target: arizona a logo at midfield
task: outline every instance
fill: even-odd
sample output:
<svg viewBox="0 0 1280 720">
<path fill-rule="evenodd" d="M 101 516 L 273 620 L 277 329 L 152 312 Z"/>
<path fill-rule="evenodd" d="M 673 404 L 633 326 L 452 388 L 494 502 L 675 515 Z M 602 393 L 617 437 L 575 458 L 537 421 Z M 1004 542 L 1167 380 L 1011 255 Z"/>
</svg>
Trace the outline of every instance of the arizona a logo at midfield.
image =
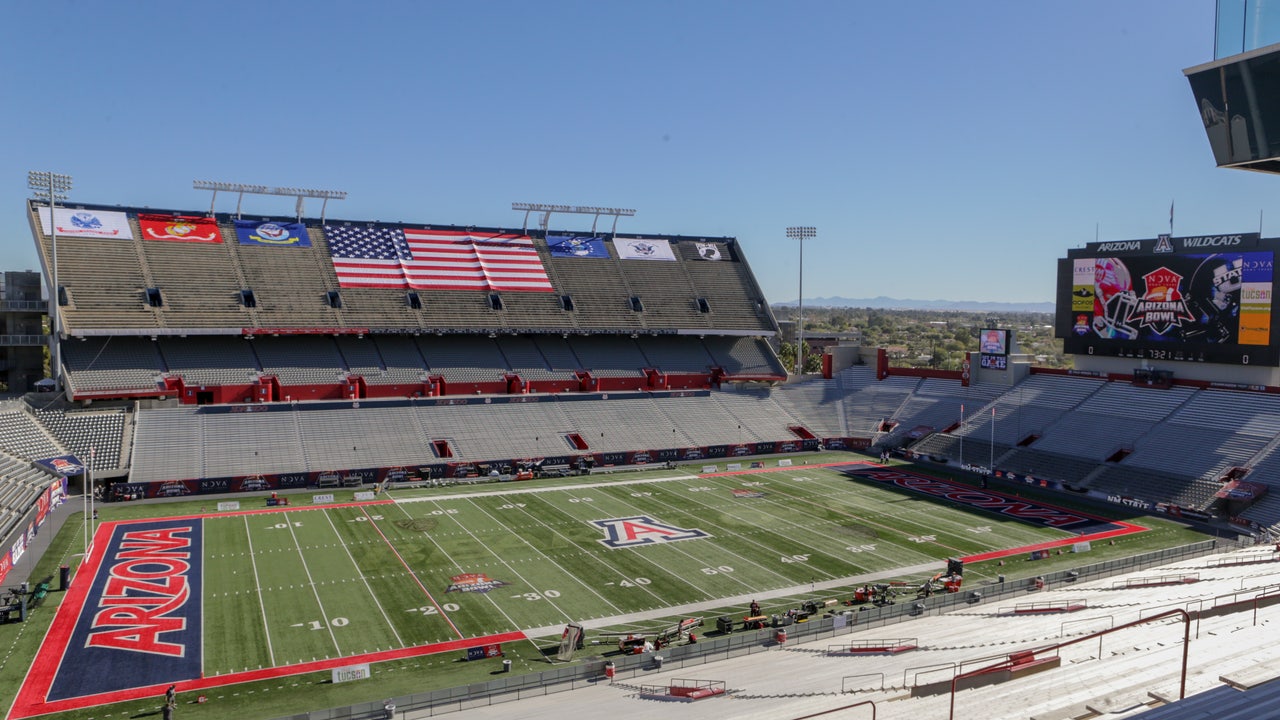
<svg viewBox="0 0 1280 720">
<path fill-rule="evenodd" d="M 647 516 L 630 517 L 591 521 L 605 531 L 606 537 L 599 540 L 602 544 L 612 548 L 621 548 L 709 537 L 709 533 L 696 529 L 686 529 L 658 522 Z"/>
</svg>

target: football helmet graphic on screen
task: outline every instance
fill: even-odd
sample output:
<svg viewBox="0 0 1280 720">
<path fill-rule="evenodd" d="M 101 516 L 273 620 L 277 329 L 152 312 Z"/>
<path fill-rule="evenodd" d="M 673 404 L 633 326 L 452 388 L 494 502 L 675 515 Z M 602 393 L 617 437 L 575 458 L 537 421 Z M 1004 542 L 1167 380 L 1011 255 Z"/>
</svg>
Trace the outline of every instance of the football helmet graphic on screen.
<svg viewBox="0 0 1280 720">
<path fill-rule="evenodd" d="M 1095 282 L 1093 330 L 1099 337 L 1113 339 L 1133 339 L 1137 337 L 1137 331 L 1128 324 L 1128 319 L 1136 307 L 1138 301 L 1133 289 L 1132 279 L 1128 269 L 1119 258 L 1097 258 L 1095 262 Z"/>
<path fill-rule="evenodd" d="M 1190 285 L 1190 296 L 1187 302 L 1188 308 L 1195 317 L 1196 324 L 1187 328 L 1183 335 L 1187 341 L 1216 343 L 1231 342 L 1234 335 L 1233 329 L 1236 325 L 1240 306 L 1240 292 L 1242 285 L 1243 258 L 1215 254 L 1206 258 L 1194 272 Z"/>
</svg>

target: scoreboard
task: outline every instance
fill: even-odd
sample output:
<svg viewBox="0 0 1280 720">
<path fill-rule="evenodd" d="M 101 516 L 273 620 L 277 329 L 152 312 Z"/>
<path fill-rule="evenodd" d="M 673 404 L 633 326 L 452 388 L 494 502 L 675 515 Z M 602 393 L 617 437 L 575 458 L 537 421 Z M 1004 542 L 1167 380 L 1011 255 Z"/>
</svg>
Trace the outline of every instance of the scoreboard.
<svg viewBox="0 0 1280 720">
<path fill-rule="evenodd" d="M 1276 315 L 1273 266 L 1280 239 L 1263 239 L 1256 233 L 1184 237 L 1161 236 L 1154 239 L 1094 243 L 1068 252 L 1068 258 L 1059 260 L 1056 299 L 1055 336 L 1063 339 L 1065 353 L 1154 360 L 1280 366 L 1279 336 L 1272 324 Z"/>
</svg>

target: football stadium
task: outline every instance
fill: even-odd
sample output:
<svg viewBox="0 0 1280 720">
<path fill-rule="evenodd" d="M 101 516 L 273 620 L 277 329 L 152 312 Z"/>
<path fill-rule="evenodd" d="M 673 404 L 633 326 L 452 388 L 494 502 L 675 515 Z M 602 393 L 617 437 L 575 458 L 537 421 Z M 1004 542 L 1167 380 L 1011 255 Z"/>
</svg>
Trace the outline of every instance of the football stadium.
<svg viewBox="0 0 1280 720">
<path fill-rule="evenodd" d="M 57 256 L 59 392 L 35 392 L 4 406 L 6 616 L 24 672 L 6 673 L 11 716 L 107 717 L 160 711 L 214 717 L 419 717 L 450 712 L 561 713 L 562 693 L 640 717 L 665 698 L 713 716 L 800 717 L 815 712 L 933 714 L 947 700 L 964 716 L 1010 695 L 1038 698 L 1008 708 L 1057 718 L 1088 705 L 1143 709 L 1184 699 L 1192 618 L 1202 638 L 1268 623 L 1280 557 L 1266 541 L 1280 516 L 1267 481 L 1280 459 L 1280 362 L 1271 339 L 1273 257 L 1280 242 L 1251 234 L 1106 242 L 1071 251 L 1059 263 L 1057 332 L 1078 359 L 1072 371 L 1041 369 L 1018 351 L 1016 328 L 986 328 L 961 372 L 891 367 L 883 348 L 837 346 L 824 352 L 821 376 L 790 376 L 774 349 L 780 330 L 741 247 L 731 238 L 447 226 L 55 203 L 28 201 L 33 239 L 51 274 Z M 1235 646 L 1203 641 L 1191 694 L 1223 685 L 1199 676 Z M 778 666 L 779 656 L 842 661 L 840 669 Z M 782 671 L 790 692 L 763 692 L 767 679 Z M 1119 690 L 1095 677 L 1124 674 Z"/>
<path fill-rule="evenodd" d="M 443 215 L 399 221 L 336 217 L 338 191 L 195 180 L 190 204 L 159 209 L 144 195 L 125 205 L 68 199 L 69 177 L 37 170 L 24 209 L 41 271 L 4 273 L 5 337 L 33 351 L 4 363 L 9 386 L 32 390 L 0 402 L 0 702 L 6 719 L 216 718 L 338 720 L 457 718 L 967 718 L 1056 720 L 1274 717 L 1280 704 L 1280 652 L 1270 634 L 1280 615 L 1280 390 L 1280 317 L 1274 263 L 1280 240 L 1258 231 L 1176 236 L 1154 237 L 1103 239 L 1062 251 L 1056 262 L 1053 332 L 1073 360 L 1069 369 L 1040 366 L 1008 322 L 975 329 L 960 370 L 901 366 L 884 347 L 852 341 L 806 350 L 803 323 L 780 322 L 738 237 L 644 231 L 628 208 L 512 203 L 512 222 L 490 227 Z M 1280 149 L 1267 142 L 1280 46 L 1224 47 L 1214 62 L 1185 70 L 1218 166 L 1276 173 Z M 819 373 L 783 361 L 786 343 L 820 355 Z M 813 238 L 814 227 L 791 227 L 788 238 Z"/>
</svg>

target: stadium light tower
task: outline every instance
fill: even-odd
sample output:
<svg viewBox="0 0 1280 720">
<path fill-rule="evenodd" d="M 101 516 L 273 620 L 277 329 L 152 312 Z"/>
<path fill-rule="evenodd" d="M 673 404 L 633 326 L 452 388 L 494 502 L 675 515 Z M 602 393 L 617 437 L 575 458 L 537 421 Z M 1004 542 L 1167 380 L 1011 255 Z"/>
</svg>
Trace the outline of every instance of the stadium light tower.
<svg viewBox="0 0 1280 720">
<path fill-rule="evenodd" d="M 211 190 L 212 194 L 209 216 L 213 216 L 218 191 L 237 193 L 236 217 L 240 218 L 244 193 L 295 197 L 295 210 L 297 221 L 302 222 L 305 198 L 323 199 L 320 217 L 321 224 L 325 222 L 328 199 L 343 200 L 349 195 L 346 191 L 303 188 L 281 187 L 212 181 L 195 180 L 192 187 L 197 190 Z"/>
<path fill-rule="evenodd" d="M 52 248 L 50 265 L 51 289 L 49 300 L 49 311 L 51 327 L 50 349 L 51 373 L 57 391 L 62 391 L 62 381 L 60 367 L 59 337 L 62 328 L 60 317 L 57 241 L 56 204 L 58 200 L 66 201 L 73 185 L 72 176 L 46 171 L 28 171 L 28 186 L 34 198 L 49 202 L 49 227 Z"/>
<path fill-rule="evenodd" d="M 635 216 L 635 209 L 588 206 L 575 206 L 551 204 L 512 202 L 512 210 L 525 211 L 524 222 L 522 232 L 527 234 L 529 214 L 537 211 L 543 214 L 539 224 L 544 232 L 548 229 L 550 216 L 554 213 L 589 214 L 594 216 L 591 233 L 595 236 L 598 220 L 601 215 L 613 217 L 613 223 L 611 233 L 616 235 L 616 229 L 618 218 Z"/>
<path fill-rule="evenodd" d="M 786 237 L 799 240 L 799 282 L 796 363 L 796 372 L 797 376 L 801 375 L 803 370 L 804 340 L 803 317 L 803 250 L 804 240 L 816 237 L 816 228 L 809 226 L 794 226 L 786 228 Z"/>
</svg>

